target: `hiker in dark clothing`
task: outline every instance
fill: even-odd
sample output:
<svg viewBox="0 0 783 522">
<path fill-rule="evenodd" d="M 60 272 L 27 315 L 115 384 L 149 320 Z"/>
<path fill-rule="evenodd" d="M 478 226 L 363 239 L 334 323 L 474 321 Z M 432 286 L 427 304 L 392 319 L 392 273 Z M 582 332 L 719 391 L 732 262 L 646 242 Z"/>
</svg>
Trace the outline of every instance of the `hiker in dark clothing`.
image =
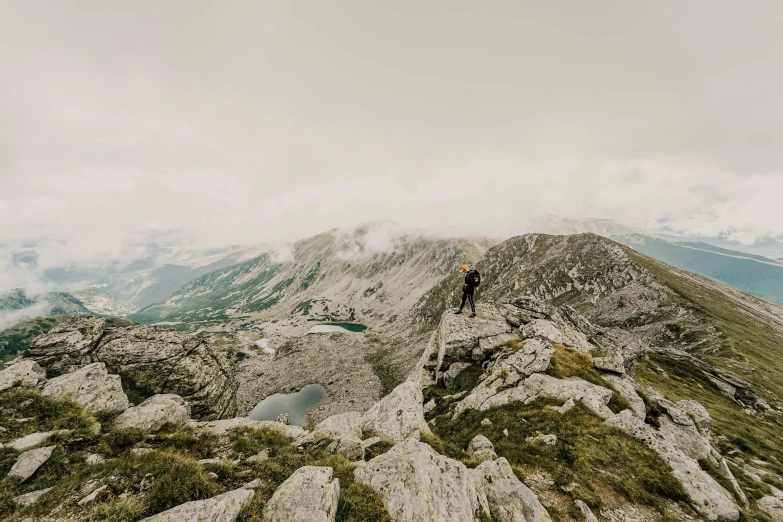
<svg viewBox="0 0 783 522">
<path fill-rule="evenodd" d="M 460 307 L 456 314 L 461 314 L 467 300 L 469 300 L 471 307 L 471 312 L 470 317 L 476 317 L 476 312 L 474 298 L 475 289 L 480 285 L 480 275 L 478 271 L 474 269 L 471 271 L 467 265 L 462 265 L 461 270 L 465 275 L 465 282 L 463 288 L 463 294 Z"/>
</svg>

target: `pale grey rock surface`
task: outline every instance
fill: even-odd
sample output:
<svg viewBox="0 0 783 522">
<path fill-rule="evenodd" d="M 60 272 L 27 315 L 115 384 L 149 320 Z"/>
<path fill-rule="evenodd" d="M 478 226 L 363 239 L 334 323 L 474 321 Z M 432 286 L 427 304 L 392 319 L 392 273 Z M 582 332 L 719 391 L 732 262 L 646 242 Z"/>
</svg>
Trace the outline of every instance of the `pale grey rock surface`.
<svg viewBox="0 0 783 522">
<path fill-rule="evenodd" d="M 442 373 L 442 377 L 444 385 L 449 389 L 453 384 L 458 375 L 464 370 L 470 367 L 472 365 L 470 363 L 460 362 L 453 362 L 446 371 Z"/>
<path fill-rule="evenodd" d="M 470 442 L 468 446 L 467 451 L 473 458 L 481 462 L 488 460 L 493 460 L 497 458 L 493 445 L 489 439 L 482 435 L 476 435 Z"/>
<path fill-rule="evenodd" d="M 633 380 L 631 378 L 623 376 L 607 374 L 602 377 L 613 385 L 619 394 L 629 402 L 635 415 L 641 419 L 646 418 L 646 407 L 643 401 L 636 391 Z"/>
<path fill-rule="evenodd" d="M 528 403 L 539 397 L 548 397 L 565 401 L 571 399 L 582 401 L 588 408 L 604 418 L 608 418 L 614 415 L 607 405 L 613 394 L 611 390 L 593 384 L 578 378 L 560 379 L 541 373 L 535 373 L 520 382 L 514 387 L 498 391 L 493 385 L 487 386 L 479 385 L 462 401 L 455 407 L 455 416 L 468 409 L 474 409 L 484 411 L 492 407 L 503 405 L 516 401 Z"/>
<path fill-rule="evenodd" d="M 474 348 L 480 347 L 480 339 L 491 338 L 505 334 L 512 334 L 512 329 L 503 318 L 492 307 L 484 306 L 479 316 L 475 318 L 469 318 L 467 314 L 457 315 L 450 313 L 443 313 L 436 335 L 437 358 L 433 372 L 438 375 L 444 362 L 450 363 L 454 361 L 467 361 L 471 360 Z"/>
<path fill-rule="evenodd" d="M 340 492 L 339 480 L 333 477 L 333 469 L 328 467 L 304 466 L 295 471 L 287 480 L 280 485 L 264 508 L 263 521 L 268 522 L 331 522 L 335 520 Z"/>
<path fill-rule="evenodd" d="M 697 461 L 674 446 L 660 433 L 628 410 L 624 410 L 604 423 L 625 430 L 657 453 L 669 464 L 676 478 L 681 481 L 687 494 L 690 498 L 693 509 L 708 520 L 727 521 L 734 521 L 739 519 L 739 511 L 736 505 L 729 495 L 712 477 L 702 470 Z"/>
<path fill-rule="evenodd" d="M 195 427 L 211 432 L 217 435 L 224 435 L 231 430 L 240 428 L 263 429 L 269 429 L 290 437 L 297 439 L 307 434 L 307 431 L 303 427 L 292 425 L 287 425 L 274 421 L 257 421 L 244 417 L 239 417 L 216 421 L 210 421 L 198 423 L 190 423 Z"/>
<path fill-rule="evenodd" d="M 22 360 L 10 366 L 0 370 L 0 393 L 15 386 L 19 386 L 32 387 L 46 380 L 46 372 L 39 364 L 31 360 Z"/>
<path fill-rule="evenodd" d="M 526 438 L 525 441 L 528 443 L 548 445 L 552 446 L 556 444 L 558 439 L 556 435 L 552 434 L 538 434 L 538 435 Z"/>
<path fill-rule="evenodd" d="M 47 381 L 42 391 L 42 395 L 64 399 L 68 399 L 77 403 L 92 413 L 103 411 L 123 411 L 129 407 L 129 401 L 122 388 L 120 377 L 116 375 L 109 375 L 105 363 L 93 363 L 80 368 L 71 373 L 66 374 Z"/>
<path fill-rule="evenodd" d="M 166 394 L 162 395 L 156 395 L 147 399 L 137 406 L 129 408 L 125 411 L 115 420 L 114 427 L 119 429 L 136 428 L 148 431 L 157 431 L 167 424 L 181 426 L 187 424 L 190 419 L 189 410 L 185 401 L 182 397 L 174 394 Z"/>
<path fill-rule="evenodd" d="M 770 495 L 762 498 L 757 501 L 757 508 L 760 510 L 771 518 L 776 522 L 783 522 L 783 498 L 775 495 Z"/>
<path fill-rule="evenodd" d="M 54 488 L 52 487 L 24 494 L 13 498 L 12 501 L 21 507 L 26 507 L 30 506 L 34 504 L 42 497 Z"/>
<path fill-rule="evenodd" d="M 427 444 L 410 439 L 396 445 L 387 452 L 373 459 L 355 470 L 355 479 L 369 485 L 379 493 L 393 522 L 429 522 L 476 521 L 480 512 L 489 515 L 489 506 L 480 479 L 460 462 L 440 455 Z"/>
<path fill-rule="evenodd" d="M 255 490 L 242 488 L 205 500 L 189 502 L 145 519 L 141 522 L 234 522 L 244 506 L 250 502 L 255 494 Z"/>
<path fill-rule="evenodd" d="M 612 356 L 604 357 L 593 357 L 593 364 L 596 369 L 612 372 L 618 374 L 625 374 L 625 362 L 623 356 L 617 353 Z"/>
<path fill-rule="evenodd" d="M 49 440 L 53 435 L 65 435 L 71 432 L 69 430 L 57 430 L 59 431 L 41 432 L 35 433 L 19 438 L 4 445 L 0 443 L 0 447 L 8 447 L 18 451 L 25 451 L 41 444 Z"/>
<path fill-rule="evenodd" d="M 415 434 L 423 433 L 427 434 L 431 432 L 424 417 L 422 392 L 418 383 L 414 381 L 406 381 L 398 386 L 389 394 L 365 412 L 362 418 L 362 428 L 373 431 L 379 436 L 395 442 L 400 442 Z"/>
<path fill-rule="evenodd" d="M 556 325 L 552 322 L 545 319 L 534 319 L 520 328 L 521 334 L 523 338 L 530 338 L 541 337 L 551 341 L 589 354 L 593 348 L 589 343 L 585 334 L 564 324 Z"/>
<path fill-rule="evenodd" d="M 18 478 L 23 482 L 30 478 L 51 456 L 56 446 L 49 446 L 41 448 L 26 451 L 19 456 L 9 472 L 7 476 L 11 478 Z"/>
<path fill-rule="evenodd" d="M 589 507 L 584 501 L 577 499 L 575 502 L 577 506 L 583 515 L 586 522 L 599 522 L 597 518 Z"/>
<path fill-rule="evenodd" d="M 479 479 L 480 488 L 485 492 L 490 509 L 496 522 L 551 522 L 550 516 L 537 497 L 526 485 L 519 481 L 505 458 L 500 458 L 496 460 L 487 460 L 470 472 Z"/>
<path fill-rule="evenodd" d="M 84 357 L 89 357 L 95 346 L 106 330 L 106 323 L 104 319 L 93 317 L 76 317 L 57 325 L 48 332 L 33 339 L 29 345 L 26 357 L 31 358 L 47 368 L 53 364 L 61 362 L 64 355 L 68 361 L 67 365 L 80 365 Z"/>
</svg>

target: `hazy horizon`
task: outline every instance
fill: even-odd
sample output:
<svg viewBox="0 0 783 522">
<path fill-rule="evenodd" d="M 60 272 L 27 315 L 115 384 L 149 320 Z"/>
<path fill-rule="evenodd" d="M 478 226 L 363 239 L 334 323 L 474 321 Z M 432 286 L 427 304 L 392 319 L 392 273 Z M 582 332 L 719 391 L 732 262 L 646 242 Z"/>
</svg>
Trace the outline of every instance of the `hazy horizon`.
<svg viewBox="0 0 783 522">
<path fill-rule="evenodd" d="M 11 0 L 0 5 L 0 67 L 8 81 L 0 82 L 0 246 L 33 239 L 47 245 L 49 263 L 74 264 L 132 257 L 148 235 L 167 230 L 182 231 L 202 246 L 273 243 L 306 237 L 328 229 L 384 219 L 449 235 L 506 237 L 526 231 L 539 215 L 608 219 L 627 225 L 698 237 L 718 237 L 746 244 L 783 235 L 783 209 L 777 204 L 783 191 L 783 104 L 778 93 L 783 89 L 783 8 L 777 2 L 756 2 L 752 9 L 733 2 L 481 2 L 329 2 L 177 1 L 128 5 L 94 0 L 24 2 Z M 0 252 L 0 290 L 20 282 L 7 253 Z"/>
</svg>

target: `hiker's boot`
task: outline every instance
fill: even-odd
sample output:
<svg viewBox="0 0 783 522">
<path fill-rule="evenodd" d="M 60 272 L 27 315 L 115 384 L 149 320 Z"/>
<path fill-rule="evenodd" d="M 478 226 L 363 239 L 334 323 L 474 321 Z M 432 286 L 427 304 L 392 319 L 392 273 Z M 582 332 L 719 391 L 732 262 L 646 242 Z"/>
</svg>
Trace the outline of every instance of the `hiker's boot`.
<svg viewBox="0 0 783 522">
<path fill-rule="evenodd" d="M 474 318 L 478 315 L 475 313 L 476 312 L 472 313 L 468 316 L 471 318 Z"/>
<path fill-rule="evenodd" d="M 456 315 L 458 315 L 462 314 L 462 310 L 459 310 L 453 313 Z"/>
</svg>

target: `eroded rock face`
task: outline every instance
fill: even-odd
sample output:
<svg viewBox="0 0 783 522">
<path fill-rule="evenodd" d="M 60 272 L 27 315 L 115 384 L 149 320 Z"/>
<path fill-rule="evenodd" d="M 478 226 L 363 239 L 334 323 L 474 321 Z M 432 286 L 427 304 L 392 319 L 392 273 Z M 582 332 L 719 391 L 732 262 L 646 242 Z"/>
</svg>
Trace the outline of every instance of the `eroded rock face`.
<svg viewBox="0 0 783 522">
<path fill-rule="evenodd" d="M 770 518 L 776 522 L 783 522 L 783 498 L 776 496 L 767 496 L 758 500 L 757 503 L 758 509 L 769 516 Z"/>
<path fill-rule="evenodd" d="M 738 508 L 728 494 L 712 477 L 702 470 L 697 461 L 678 449 L 664 436 L 628 410 L 625 410 L 604 422 L 608 425 L 617 427 L 631 434 L 652 450 L 657 452 L 669 465 L 672 469 L 674 476 L 681 481 L 686 492 L 690 498 L 693 509 L 708 520 L 715 521 L 736 521 L 739 517 Z"/>
<path fill-rule="evenodd" d="M 29 387 L 34 386 L 46 380 L 46 372 L 41 366 L 34 361 L 30 360 L 23 360 L 0 371 L 0 393 L 15 386 L 24 386 Z"/>
<path fill-rule="evenodd" d="M 236 395 L 237 385 L 233 369 L 221 351 L 214 347 L 209 337 L 201 338 L 154 326 L 137 326 L 107 329 L 104 318 L 83 317 L 70 320 L 33 340 L 25 356 L 58 373 L 98 362 L 104 363 L 111 373 L 118 374 L 132 383 L 141 393 L 149 395 L 173 393 L 183 397 L 191 406 L 193 416 L 202 419 L 212 419 L 230 417 L 236 414 Z"/>
<path fill-rule="evenodd" d="M 485 493 L 491 511 L 498 522 L 551 522 L 551 518 L 534 493 L 515 476 L 511 467 L 505 457 L 495 460 L 487 460 L 471 471 L 479 480 L 480 486 Z"/>
<path fill-rule="evenodd" d="M 356 469 L 354 473 L 357 480 L 369 485 L 379 493 L 393 522 L 427 522 L 476 521 L 479 513 L 490 514 L 486 495 L 477 476 L 465 467 L 461 462 L 442 456 L 426 444 L 409 439 Z"/>
<path fill-rule="evenodd" d="M 588 342 L 585 334 L 573 328 L 568 328 L 561 325 L 559 327 L 552 322 L 544 319 L 535 319 L 519 328 L 524 338 L 542 337 L 551 341 L 589 354 L 593 347 Z"/>
<path fill-rule="evenodd" d="M 255 494 L 253 490 L 244 488 L 231 491 L 215 497 L 205 500 L 188 502 L 164 512 L 145 518 L 142 522 L 233 522 L 238 516 L 243 507 L 249 503 Z"/>
<path fill-rule="evenodd" d="M 21 454 L 9 472 L 7 476 L 11 478 L 18 478 L 23 482 L 30 478 L 51 456 L 56 446 L 49 446 L 27 451 Z"/>
<path fill-rule="evenodd" d="M 174 393 L 187 400 L 195 418 L 206 419 L 231 417 L 236 414 L 236 393 L 237 385 L 232 368 L 224 356 L 210 346 L 209 341 L 162 328 L 149 326 L 135 326 L 113 330 L 106 334 L 95 350 L 93 357 L 106 363 L 108 367 L 133 380 L 135 386 L 150 394 Z"/>
<path fill-rule="evenodd" d="M 422 432 L 427 434 L 431 432 L 424 417 L 422 392 L 418 383 L 414 381 L 406 381 L 377 403 L 364 414 L 362 420 L 362 428 L 373 431 L 379 436 L 395 442 L 400 442 L 415 434 Z"/>
<path fill-rule="evenodd" d="M 128 409 L 115 420 L 114 427 L 119 429 L 128 428 L 137 428 L 147 431 L 157 431 L 167 424 L 171 424 L 179 426 L 185 425 L 190 419 L 189 410 L 183 398 L 173 394 L 156 395 L 146 400 L 139 405 Z"/>
<path fill-rule="evenodd" d="M 632 408 L 635 415 L 641 419 L 645 419 L 646 415 L 646 407 L 643 400 L 641 398 L 637 393 L 634 386 L 634 381 L 628 377 L 608 374 L 610 375 L 604 375 L 603 378 L 612 384 L 620 395 L 628 401 Z"/>
<path fill-rule="evenodd" d="M 499 339 L 499 336 L 512 333 L 512 329 L 502 316 L 496 314 L 488 307 L 481 317 L 469 318 L 465 315 L 457 315 L 450 313 L 443 314 L 436 336 L 437 354 L 437 362 L 434 369 L 436 375 L 440 373 L 440 368 L 444 363 L 449 364 L 455 361 L 471 361 L 474 348 L 480 348 L 480 339 Z"/>
<path fill-rule="evenodd" d="M 305 446 L 327 438 L 334 441 L 327 447 L 330 451 L 341 454 L 350 460 L 355 461 L 363 460 L 366 446 L 361 440 L 362 430 L 361 426 L 363 415 L 357 412 L 348 412 L 331 416 L 317 425 L 314 430 L 297 440 L 297 446 Z"/>
<path fill-rule="evenodd" d="M 301 521 L 324 522 L 334 522 L 336 516 L 340 490 L 339 480 L 333 477 L 333 469 L 329 467 L 304 466 L 293 473 L 284 483 L 280 485 L 264 508 L 264 522 L 297 522 Z"/>
<path fill-rule="evenodd" d="M 47 368 L 56 363 L 61 364 L 64 356 L 68 364 L 75 365 L 92 362 L 89 356 L 106 330 L 106 323 L 104 319 L 93 317 L 76 317 L 58 325 L 45 334 L 37 337 L 31 341 L 28 349 L 25 353 L 25 357 L 35 360 L 42 366 Z"/>
<path fill-rule="evenodd" d="M 123 390 L 120 377 L 116 375 L 109 375 L 105 363 L 94 363 L 83 367 L 71 373 L 60 376 L 50 380 L 46 383 L 42 391 L 42 395 L 75 401 L 91 413 L 103 411 L 125 411 L 129 406 L 129 401 Z"/>
</svg>

